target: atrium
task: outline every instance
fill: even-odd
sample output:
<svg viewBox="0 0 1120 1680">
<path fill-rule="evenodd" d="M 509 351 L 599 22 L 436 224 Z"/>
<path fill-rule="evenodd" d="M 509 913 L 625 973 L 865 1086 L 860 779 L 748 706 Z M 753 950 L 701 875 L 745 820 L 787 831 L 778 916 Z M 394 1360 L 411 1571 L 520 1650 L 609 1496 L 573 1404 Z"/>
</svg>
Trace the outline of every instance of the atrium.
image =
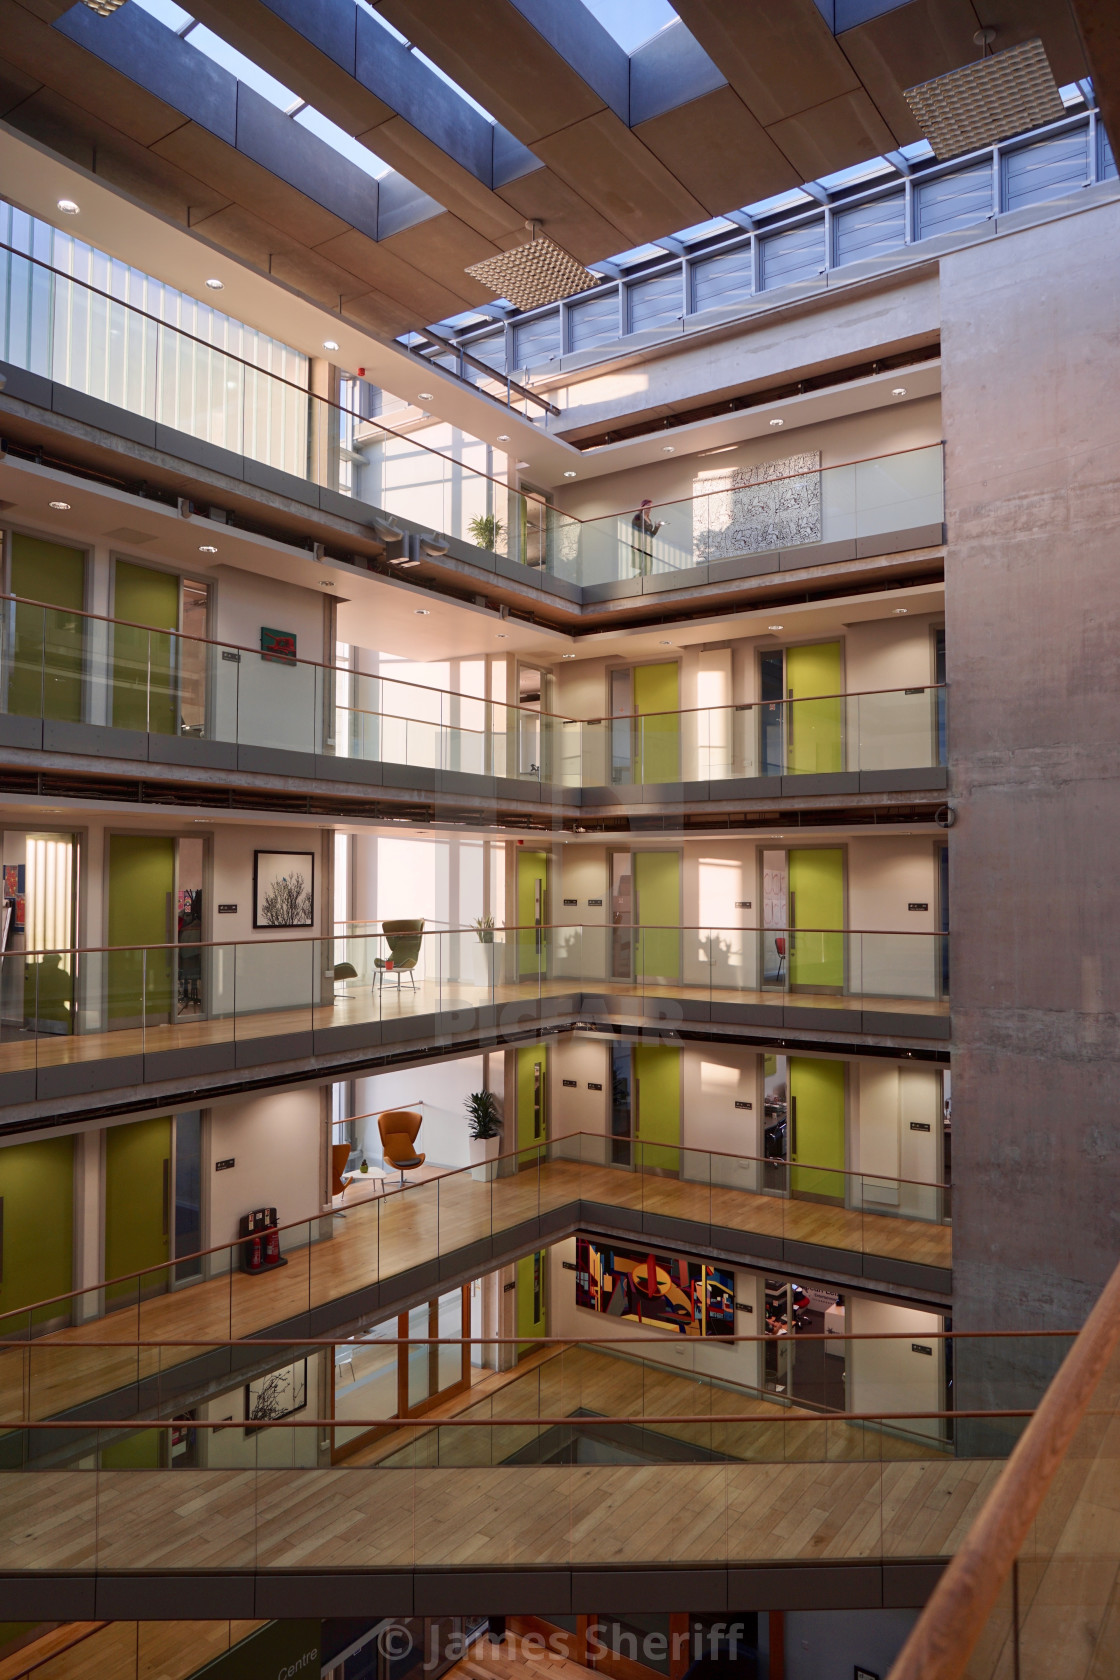
<svg viewBox="0 0 1120 1680">
<path fill-rule="evenodd" d="M 277 0 L 0 0 L 0 1680 L 1111 1680 L 1120 1670 L 1120 1327 L 1116 662 L 1120 347 L 1120 12 L 1101 0 Z"/>
</svg>

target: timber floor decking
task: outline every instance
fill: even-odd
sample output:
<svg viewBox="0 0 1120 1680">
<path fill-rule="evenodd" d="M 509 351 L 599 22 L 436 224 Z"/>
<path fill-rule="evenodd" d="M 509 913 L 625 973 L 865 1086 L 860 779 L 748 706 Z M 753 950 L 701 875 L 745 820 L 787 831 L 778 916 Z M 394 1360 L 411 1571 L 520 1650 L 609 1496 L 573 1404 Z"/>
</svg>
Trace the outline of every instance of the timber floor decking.
<svg viewBox="0 0 1120 1680">
<path fill-rule="evenodd" d="M 834 1010 L 859 1014 L 865 1007 L 878 1013 L 948 1017 L 949 1000 L 853 994 L 795 992 L 701 985 L 616 981 L 576 975 L 487 986 L 461 982 L 422 980 L 416 988 L 391 986 L 341 994 L 333 1001 L 225 1015 L 213 1019 L 195 1016 L 168 1023 L 35 1036 L 8 1030 L 0 1044 L 0 1074 L 28 1069 L 266 1039 L 384 1020 L 389 1021 L 494 1005 L 505 1008 L 580 991 L 598 996 L 669 1001 L 679 998 L 717 1003 Z"/>
<path fill-rule="evenodd" d="M 30 1673 L 34 1680 L 185 1680 L 204 1664 L 224 1654 L 231 1647 L 265 1624 L 260 1621 L 200 1621 L 146 1622 L 66 1623 L 0 1663 L 0 1680 L 19 1680 Z"/>
<path fill-rule="evenodd" d="M 202 1353 L 213 1343 L 254 1335 L 309 1310 L 576 1201 L 685 1219 L 732 1229 L 947 1268 L 951 1265 L 951 1227 L 680 1179 L 558 1159 L 480 1183 L 463 1171 L 371 1199 L 330 1220 L 331 1237 L 288 1250 L 288 1266 L 256 1277 L 228 1270 L 191 1286 L 122 1307 L 113 1312 L 0 1350 L 0 1420 L 44 1419 Z M 184 1348 L 136 1347 L 137 1341 L 194 1343 Z M 98 1341 L 120 1342 L 120 1347 L 91 1347 Z"/>
</svg>

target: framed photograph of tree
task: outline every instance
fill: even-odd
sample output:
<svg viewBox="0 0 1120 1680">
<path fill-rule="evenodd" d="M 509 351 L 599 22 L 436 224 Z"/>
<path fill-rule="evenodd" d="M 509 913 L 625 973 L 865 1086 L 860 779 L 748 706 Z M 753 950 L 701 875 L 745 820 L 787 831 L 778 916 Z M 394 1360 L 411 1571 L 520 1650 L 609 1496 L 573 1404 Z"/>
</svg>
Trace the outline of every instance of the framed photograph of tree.
<svg viewBox="0 0 1120 1680">
<path fill-rule="evenodd" d="M 310 852 L 286 852 L 257 850 L 254 854 L 254 928 L 282 928 L 311 927 L 314 923 L 314 854 Z"/>
<path fill-rule="evenodd" d="M 276 1421 L 304 1409 L 307 1404 L 307 1360 L 304 1358 L 252 1381 L 245 1387 L 245 1435 L 251 1434 L 253 1422 Z"/>
</svg>

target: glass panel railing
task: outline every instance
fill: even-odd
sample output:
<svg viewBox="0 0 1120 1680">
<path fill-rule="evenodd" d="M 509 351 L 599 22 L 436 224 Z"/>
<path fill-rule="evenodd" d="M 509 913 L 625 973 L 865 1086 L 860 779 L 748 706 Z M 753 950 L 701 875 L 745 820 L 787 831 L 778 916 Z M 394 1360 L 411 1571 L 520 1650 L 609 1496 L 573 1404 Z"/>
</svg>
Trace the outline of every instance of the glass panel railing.
<svg viewBox="0 0 1120 1680">
<path fill-rule="evenodd" d="M 1114 1273 L 1044 1394 L 1002 1474 L 969 1528 L 892 1669 L 890 1680 L 1055 1680 L 1103 1680 L 1120 1666 L 1120 1527 L 1116 1519 L 1117 1466 L 1120 1447 L 1120 1270 Z"/>
<path fill-rule="evenodd" d="M 338 666 L 327 666 L 273 649 L 251 649 L 0 596 L 0 711 L 18 715 L 338 758 L 578 787 L 714 782 L 763 776 L 923 767 L 945 764 L 947 691 L 945 685 L 582 720 Z"/>
<path fill-rule="evenodd" d="M 718 567 L 757 555 L 804 549 L 806 565 L 812 563 L 813 546 L 881 536 L 942 523 L 944 515 L 942 445 L 933 445 L 829 468 L 800 458 L 777 464 L 773 476 L 761 477 L 759 468 L 734 469 L 718 475 L 718 484 L 708 488 L 701 479 L 694 495 L 581 522 L 577 548 L 569 531 L 558 532 L 550 554 L 550 569 L 583 587 L 680 573 L 682 584 L 700 567 Z"/>
</svg>

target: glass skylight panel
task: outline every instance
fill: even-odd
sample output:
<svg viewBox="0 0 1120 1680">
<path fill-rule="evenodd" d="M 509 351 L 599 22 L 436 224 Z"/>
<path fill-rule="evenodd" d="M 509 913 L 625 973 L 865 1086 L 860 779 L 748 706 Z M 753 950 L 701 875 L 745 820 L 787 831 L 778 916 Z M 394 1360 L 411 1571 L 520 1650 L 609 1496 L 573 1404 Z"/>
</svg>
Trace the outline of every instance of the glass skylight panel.
<svg viewBox="0 0 1120 1680">
<path fill-rule="evenodd" d="M 629 55 L 633 53 L 664 28 L 677 21 L 677 13 L 667 0 L 582 0 L 586 7 L 623 50 Z"/>
<path fill-rule="evenodd" d="M 359 140 L 348 134 L 315 108 L 306 106 L 294 114 L 294 121 L 315 134 L 333 149 L 372 177 L 378 178 L 390 173 L 391 166 L 375 154 Z"/>
<path fill-rule="evenodd" d="M 799 187 L 747 205 L 744 208 L 751 217 L 762 217 L 800 206 L 814 203 L 813 198 Z"/>
<path fill-rule="evenodd" d="M 860 164 L 818 177 L 816 183 L 827 190 L 853 185 L 871 179 L 896 173 L 894 166 L 882 157 L 877 157 Z"/>
<path fill-rule="evenodd" d="M 620 267 L 627 267 L 659 257 L 664 258 L 668 255 L 661 246 L 650 243 L 645 243 L 619 254 L 613 255 L 607 260 Z"/>
<path fill-rule="evenodd" d="M 356 4 L 369 15 L 397 41 L 406 47 L 428 68 L 489 123 L 495 124 L 496 119 L 432 60 L 428 57 L 366 0 L 356 0 Z"/>
<path fill-rule="evenodd" d="M 192 15 L 172 0 L 135 0 L 139 6 L 167 27 L 178 33 L 193 21 Z"/>
<path fill-rule="evenodd" d="M 290 111 L 303 105 L 302 98 L 202 24 L 197 22 L 184 35 L 191 44 L 281 110 Z"/>
<path fill-rule="evenodd" d="M 721 233 L 729 233 L 736 228 L 736 224 L 725 217 L 718 216 L 709 220 L 677 232 L 672 236 L 683 244 L 688 245 L 713 237 Z"/>
</svg>

